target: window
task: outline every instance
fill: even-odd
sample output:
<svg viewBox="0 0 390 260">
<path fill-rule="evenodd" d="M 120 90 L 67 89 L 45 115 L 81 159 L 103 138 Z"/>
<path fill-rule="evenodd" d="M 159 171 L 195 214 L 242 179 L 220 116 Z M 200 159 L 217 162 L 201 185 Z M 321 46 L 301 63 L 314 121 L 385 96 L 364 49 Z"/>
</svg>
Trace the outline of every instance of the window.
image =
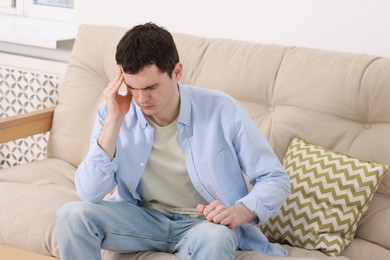
<svg viewBox="0 0 390 260">
<path fill-rule="evenodd" d="M 17 15 L 20 16 L 49 19 L 64 21 L 73 21 L 73 16 L 74 0 L 0 0 L 0 13 Z"/>
<path fill-rule="evenodd" d="M 16 8 L 14 7 L 16 6 L 15 3 L 16 0 L 0 0 L 0 13 L 14 13 Z"/>
<path fill-rule="evenodd" d="M 14 2 L 16 1 L 8 0 L 0 0 L 0 7 L 5 8 L 10 8 L 14 7 Z"/>
<path fill-rule="evenodd" d="M 68 61 L 75 37 L 77 33 L 77 27 L 74 23 L 73 16 L 73 10 L 74 0 L 0 0 L 0 53 L 9 53 L 24 56 L 35 57 L 41 59 L 49 59 L 64 62 Z"/>
<path fill-rule="evenodd" d="M 74 0 L 34 0 L 34 4 L 39 5 L 43 5 L 56 7 L 69 8 L 73 8 L 74 2 Z"/>
</svg>

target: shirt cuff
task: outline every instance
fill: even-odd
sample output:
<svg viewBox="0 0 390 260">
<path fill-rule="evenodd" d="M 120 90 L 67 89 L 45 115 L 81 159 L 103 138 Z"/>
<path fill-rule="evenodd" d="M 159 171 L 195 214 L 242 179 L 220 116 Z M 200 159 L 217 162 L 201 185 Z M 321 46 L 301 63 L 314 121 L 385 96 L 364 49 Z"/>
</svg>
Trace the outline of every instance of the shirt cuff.
<svg viewBox="0 0 390 260">
<path fill-rule="evenodd" d="M 248 195 L 237 201 L 237 203 L 243 203 L 251 212 L 257 216 L 257 218 L 252 221 L 251 222 L 251 223 L 256 224 L 261 224 L 265 222 L 270 216 L 270 211 L 259 201 L 255 198 L 252 197 L 250 193 Z"/>
<path fill-rule="evenodd" d="M 94 144 L 92 149 L 90 149 L 90 155 L 89 153 L 90 160 L 92 163 L 104 173 L 109 175 L 114 173 L 117 169 L 117 161 L 116 156 L 111 160 L 107 155 L 103 149 L 98 145 L 97 140 Z"/>
</svg>

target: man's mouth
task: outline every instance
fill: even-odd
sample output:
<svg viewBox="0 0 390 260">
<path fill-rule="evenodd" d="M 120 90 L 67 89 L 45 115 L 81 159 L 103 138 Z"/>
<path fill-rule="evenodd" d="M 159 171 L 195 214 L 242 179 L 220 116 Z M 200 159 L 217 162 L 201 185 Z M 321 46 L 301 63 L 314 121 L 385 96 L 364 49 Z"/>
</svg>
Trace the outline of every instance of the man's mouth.
<svg viewBox="0 0 390 260">
<path fill-rule="evenodd" d="M 145 104 L 141 104 L 140 107 L 144 110 L 150 110 L 152 107 L 152 105 Z"/>
</svg>

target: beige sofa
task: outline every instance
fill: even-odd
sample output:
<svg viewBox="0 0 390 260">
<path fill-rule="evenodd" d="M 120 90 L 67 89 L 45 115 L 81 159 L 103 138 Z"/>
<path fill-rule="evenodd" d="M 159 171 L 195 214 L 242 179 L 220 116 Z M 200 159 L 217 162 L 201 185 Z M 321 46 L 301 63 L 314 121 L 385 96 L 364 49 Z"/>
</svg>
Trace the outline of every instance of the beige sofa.
<svg viewBox="0 0 390 260">
<path fill-rule="evenodd" d="M 266 45 L 225 39 L 210 39 L 181 34 L 174 34 L 184 68 L 182 83 L 222 90 L 236 98 L 247 110 L 259 128 L 269 141 L 279 158 L 283 159 L 290 142 L 296 135 L 312 143 L 366 160 L 390 164 L 390 59 L 366 55 L 342 53 L 287 46 Z M 64 84 L 59 94 L 59 102 L 54 111 L 50 109 L 35 113 L 31 117 L 25 116 L 0 121 L 0 143 L 19 137 L 50 130 L 50 138 L 47 150 L 47 159 L 24 165 L 2 170 L 0 176 L 0 259 L 51 259 L 58 258 L 55 236 L 55 211 L 68 201 L 78 200 L 73 181 L 75 170 L 87 151 L 90 134 L 97 106 L 102 100 L 102 90 L 114 76 L 116 66 L 114 56 L 116 44 L 127 29 L 106 26 L 82 25 L 78 34 Z M 390 176 L 386 172 L 367 212 L 360 221 L 355 237 L 339 257 L 330 257 L 320 251 L 285 245 L 289 253 L 289 258 L 271 257 L 252 252 L 239 252 L 236 259 L 248 260 L 253 259 L 328 259 L 379 260 L 390 259 Z M 175 259 L 174 255 L 152 252 L 129 255 L 120 255 L 104 252 L 105 259 Z"/>
</svg>

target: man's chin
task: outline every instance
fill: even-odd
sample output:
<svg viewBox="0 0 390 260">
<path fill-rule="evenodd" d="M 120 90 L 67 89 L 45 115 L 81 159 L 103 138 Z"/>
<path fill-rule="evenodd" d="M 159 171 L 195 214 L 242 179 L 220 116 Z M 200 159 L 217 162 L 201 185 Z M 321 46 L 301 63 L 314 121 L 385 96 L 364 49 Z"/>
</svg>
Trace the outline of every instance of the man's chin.
<svg viewBox="0 0 390 260">
<path fill-rule="evenodd" d="M 141 108 L 142 111 L 146 114 L 152 114 L 151 109 L 147 109 Z"/>
<path fill-rule="evenodd" d="M 145 114 L 143 115 L 149 116 L 153 116 L 154 113 L 150 110 L 144 109 L 141 108 L 141 111 Z"/>
</svg>

